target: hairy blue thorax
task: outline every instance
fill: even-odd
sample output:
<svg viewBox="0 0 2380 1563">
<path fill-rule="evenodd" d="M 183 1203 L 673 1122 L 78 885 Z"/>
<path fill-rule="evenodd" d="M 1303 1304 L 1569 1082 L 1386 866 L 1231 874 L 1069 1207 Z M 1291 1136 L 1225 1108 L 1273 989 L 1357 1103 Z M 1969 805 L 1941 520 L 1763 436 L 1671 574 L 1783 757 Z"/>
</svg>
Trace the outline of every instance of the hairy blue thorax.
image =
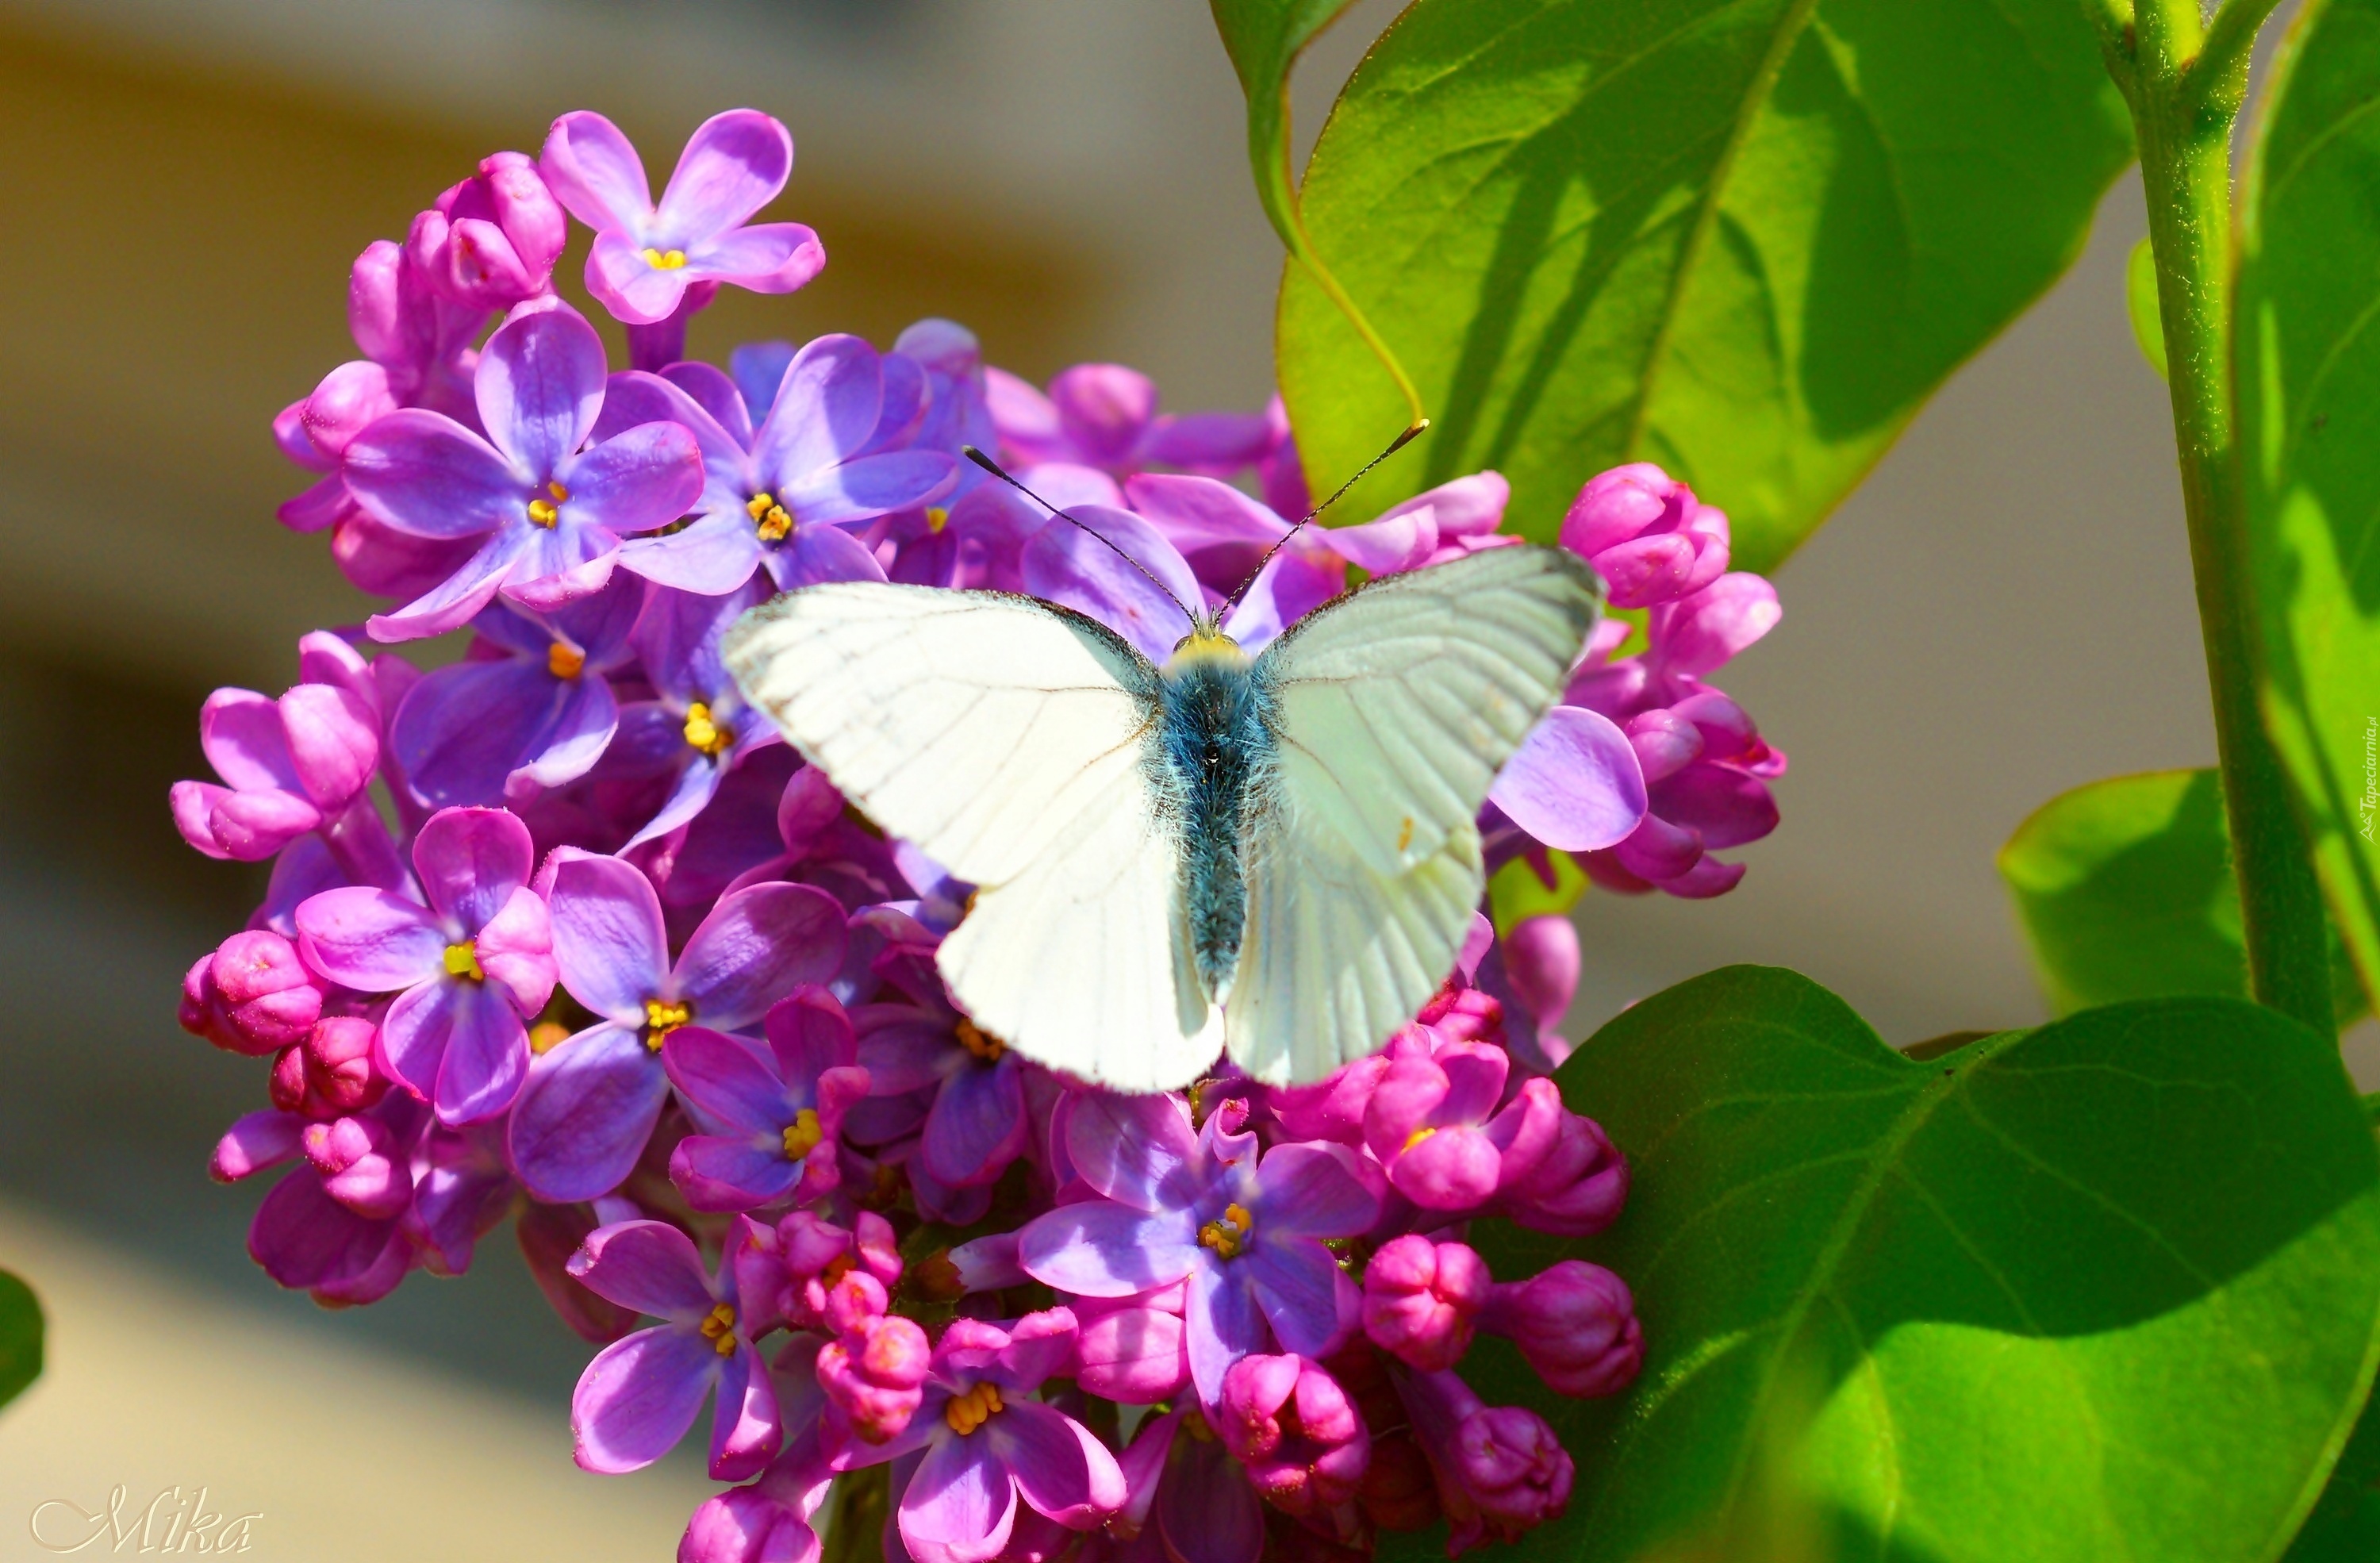
<svg viewBox="0 0 2380 1563">
<path fill-rule="evenodd" d="M 1228 995 L 1245 916 L 1246 896 L 1241 844 L 1243 826 L 1251 809 L 1259 806 L 1273 761 L 1272 699 L 1265 680 L 1244 650 L 1229 637 L 1203 625 L 1181 642 L 1160 672 L 1158 743 L 1152 763 L 1165 773 L 1157 779 L 1180 824 L 1182 891 L 1197 972 L 1210 997 L 1219 1002 Z"/>
</svg>

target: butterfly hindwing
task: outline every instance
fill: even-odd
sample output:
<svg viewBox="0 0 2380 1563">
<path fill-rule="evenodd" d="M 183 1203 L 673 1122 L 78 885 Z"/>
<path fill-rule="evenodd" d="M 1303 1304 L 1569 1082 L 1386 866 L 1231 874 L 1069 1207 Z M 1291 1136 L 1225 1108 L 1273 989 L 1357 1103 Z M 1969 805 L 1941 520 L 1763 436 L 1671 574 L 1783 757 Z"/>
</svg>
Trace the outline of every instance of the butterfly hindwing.
<svg viewBox="0 0 2380 1563">
<path fill-rule="evenodd" d="M 873 820 L 980 889 L 971 913 L 941 946 L 937 961 L 956 999 L 979 1025 L 1050 1066 L 1128 1089 L 1180 1084 L 1217 1054 L 1221 1035 L 1201 989 L 1182 980 L 1178 832 L 1151 787 L 1147 756 L 1157 709 L 1157 675 L 1143 657 L 1096 623 L 1029 598 L 868 582 L 814 586 L 779 599 L 742 619 L 727 638 L 726 660 L 747 696 Z"/>
<path fill-rule="evenodd" d="M 1302 620 L 1261 655 L 1256 671 L 1272 697 L 1277 758 L 1262 806 L 1245 830 L 1249 909 L 1226 1022 L 1231 1055 L 1249 1074 L 1266 1081 L 1309 1081 L 1375 1049 L 1415 1013 L 1450 973 L 1485 882 L 1475 818 L 1497 774 L 1557 697 L 1600 605 L 1599 581 L 1581 560 L 1548 549 L 1512 546 L 1377 581 Z"/>
</svg>

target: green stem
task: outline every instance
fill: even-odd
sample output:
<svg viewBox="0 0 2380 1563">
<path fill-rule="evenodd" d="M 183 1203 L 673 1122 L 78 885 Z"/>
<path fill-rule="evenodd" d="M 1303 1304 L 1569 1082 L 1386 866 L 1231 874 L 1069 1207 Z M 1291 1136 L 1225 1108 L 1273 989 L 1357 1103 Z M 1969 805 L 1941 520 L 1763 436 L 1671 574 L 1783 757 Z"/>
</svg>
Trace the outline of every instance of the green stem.
<svg viewBox="0 0 2380 1563">
<path fill-rule="evenodd" d="M 2266 0 L 2233 0 L 2218 20 L 2228 52 L 2195 70 L 2205 43 L 2196 0 L 2137 0 L 2127 69 L 2117 72 L 2131 104 L 2142 165 L 2189 538 L 2253 993 L 2258 1000 L 2327 1033 L 2335 1032 L 2324 911 L 2310 851 L 2280 761 L 2262 721 L 2256 696 L 2257 637 L 2248 565 L 2246 521 L 2231 394 L 2230 288 L 2233 260 L 2229 139 L 2244 78 L 2246 47 L 2227 19 L 2271 7 Z"/>
</svg>

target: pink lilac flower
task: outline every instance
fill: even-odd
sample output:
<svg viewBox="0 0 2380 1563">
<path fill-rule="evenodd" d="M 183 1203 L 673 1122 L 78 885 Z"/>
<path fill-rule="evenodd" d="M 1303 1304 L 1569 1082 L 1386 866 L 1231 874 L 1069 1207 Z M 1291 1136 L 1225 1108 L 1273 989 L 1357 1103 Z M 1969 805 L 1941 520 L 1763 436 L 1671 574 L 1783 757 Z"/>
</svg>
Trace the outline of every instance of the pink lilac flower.
<svg viewBox="0 0 2380 1563">
<path fill-rule="evenodd" d="M 300 683 L 275 700 L 252 691 L 226 688 L 209 696 L 200 715 L 200 746 L 225 784 L 196 782 L 176 782 L 171 798 L 175 821 L 188 843 L 211 857 L 254 861 L 273 856 L 297 837 L 314 830 L 357 806 L 374 775 L 380 752 L 377 713 L 347 689 L 322 683 Z"/>
<path fill-rule="evenodd" d="M 466 623 L 498 595 L 530 610 L 552 609 L 599 590 L 608 581 L 622 537 L 667 525 L 685 512 L 702 490 L 701 453 L 692 434 L 672 423 L 648 423 L 589 443 L 603 403 L 605 369 L 601 340 L 577 313 L 556 302 L 520 309 L 492 336 L 478 366 L 473 389 L 485 436 L 444 415 L 416 407 L 395 411 L 369 425 L 346 448 L 343 470 L 349 489 L 363 510 L 391 529 L 431 539 L 478 539 L 475 553 L 441 584 L 395 612 L 374 615 L 369 625 L 376 639 L 399 640 L 440 634 Z"/>
<path fill-rule="evenodd" d="M 666 590 L 654 595 L 633 636 L 655 697 L 622 707 L 613 745 L 599 763 L 598 774 L 652 782 L 662 790 L 658 809 L 629 837 L 624 851 L 676 831 L 706 808 L 727 775 L 757 749 L 783 744 L 775 726 L 748 707 L 720 657 L 721 639 L 738 616 L 768 596 L 764 582 L 755 580 L 716 598 Z"/>
<path fill-rule="evenodd" d="M 635 540 L 621 550 L 620 563 L 661 584 L 708 597 L 733 591 L 763 567 L 781 590 L 823 581 L 884 578 L 875 557 L 845 527 L 941 498 L 957 481 L 957 460 L 937 450 L 876 448 L 875 438 L 886 403 L 886 362 L 860 338 L 835 334 L 812 341 L 792 358 L 758 429 L 747 420 L 747 403 L 728 377 L 706 364 L 680 364 L 659 375 L 632 372 L 613 377 L 598 435 L 650 421 L 672 421 L 690 430 L 702 450 L 706 478 L 688 526 L 666 535 Z"/>
<path fill-rule="evenodd" d="M 415 842 L 413 857 L 428 905 L 388 891 L 362 887 L 327 891 L 306 901 L 296 913 L 300 951 L 312 970 L 358 992 L 395 996 L 382 1022 L 379 1058 L 391 1077 L 433 1106 L 445 1123 L 468 1123 L 503 1112 L 519 1092 L 530 1059 L 525 1022 L 543 1009 L 557 978 L 546 904 L 528 884 L 535 862 L 528 832 L 516 818 L 502 810 L 450 809 L 432 817 Z"/>
<path fill-rule="evenodd" d="M 572 997 L 601 1019 L 535 1059 L 509 1123 L 510 1157 L 524 1184 L 539 1198 L 564 1202 L 593 1198 L 615 1188 L 633 1168 L 670 1093 L 660 1052 L 671 1031 L 698 1022 L 716 1031 L 731 1031 L 761 1019 L 771 1005 L 801 985 L 825 980 L 841 965 L 844 939 L 843 913 L 831 898 L 806 886 L 761 885 L 725 895 L 671 962 L 658 898 L 647 878 L 629 863 L 565 848 L 544 869 L 560 982 Z"/>
<path fill-rule="evenodd" d="M 1257 462 L 1273 444 L 1264 416 L 1209 413 L 1183 416 L 1160 415 L 1158 388 L 1148 377 L 1118 364 L 1075 365 L 1051 380 L 1046 395 L 1016 377 L 996 368 L 988 371 L 988 405 L 1006 455 L 1021 465 L 1065 462 L 1101 468 L 1120 477 L 1152 464 L 1222 474 L 1239 471 Z"/>
<path fill-rule="evenodd" d="M 527 614 L 501 602 L 489 604 L 471 623 L 479 637 L 472 657 L 423 676 L 397 709 L 389 741 L 415 796 L 431 806 L 524 802 L 588 773 L 609 745 L 618 724 L 618 706 L 607 675 L 634 660 L 629 636 L 644 607 L 645 590 L 634 576 L 616 576 L 599 592 L 542 614 Z"/>
<path fill-rule="evenodd" d="M 1560 1115 L 1552 1141 L 1532 1169 L 1500 1188 L 1491 1208 L 1525 1228 L 1563 1236 L 1586 1236 L 1602 1230 L 1616 1218 L 1630 1186 L 1629 1166 L 1597 1122 L 1564 1108 Z"/>
<path fill-rule="evenodd" d="M 1511 1541 L 1564 1512 L 1574 1481 L 1574 1463 L 1543 1418 L 1523 1407 L 1488 1407 L 1464 1381 L 1452 1373 L 1409 1373 L 1392 1369 L 1390 1375 L 1411 1417 L 1413 1431 L 1437 1472 L 1441 1500 L 1451 1527 L 1449 1556 L 1457 1556 L 1490 1538 Z"/>
<path fill-rule="evenodd" d="M 293 1160 L 300 1162 L 266 1194 L 251 1222 L 248 1247 L 252 1257 L 280 1286 L 308 1291 L 325 1303 L 348 1304 L 373 1302 L 394 1289 L 419 1259 L 387 1195 L 399 1165 L 409 1167 L 410 1150 L 431 1119 L 410 1096 L 394 1092 L 357 1119 L 375 1125 L 334 1143 L 326 1136 L 310 1148 L 304 1136 L 314 1125 L 292 1113 L 250 1113 L 234 1124 L 220 1142 L 210 1167 L 211 1175 L 225 1182 L 239 1180 Z M 337 1175 L 362 1162 L 368 1150 L 379 1159 L 344 1184 Z"/>
<path fill-rule="evenodd" d="M 1428 1237 L 1408 1232 L 1383 1244 L 1367 1262 L 1364 1277 L 1363 1319 L 1366 1334 L 1373 1342 L 1413 1367 L 1429 1371 L 1450 1370 L 1461 1360 L 1470 1344 L 1477 1316 L 1490 1300 L 1492 1281 L 1485 1262 L 1470 1248 L 1459 1242 L 1433 1242 Z"/>
<path fill-rule="evenodd" d="M 1512 1339 L 1532 1368 L 1557 1392 L 1576 1397 L 1606 1397 L 1628 1387 L 1641 1368 L 1645 1343 L 1630 1291 L 1618 1276 L 1600 1266 L 1573 1259 L 1560 1261 L 1524 1282 L 1499 1284 L 1489 1288 L 1478 1315 L 1480 1328 Z"/>
<path fill-rule="evenodd" d="M 478 1241 L 509 1211 L 518 1189 L 504 1157 L 502 1127 L 492 1123 L 479 1123 L 456 1130 L 433 1123 L 421 1138 L 413 1160 L 414 1198 L 403 1219 L 404 1231 L 421 1252 L 423 1267 L 440 1276 L 458 1276 L 468 1270 Z"/>
<path fill-rule="evenodd" d="M 330 1119 L 367 1108 L 378 1101 L 390 1083 L 373 1061 L 379 1029 L 373 1021 L 362 1015 L 333 1015 L 321 1018 L 300 1040 L 282 1049 L 275 1058 L 267 1091 L 276 1109 L 311 1119 Z"/>
<path fill-rule="evenodd" d="M 1194 1380 L 1203 1403 L 1217 1404 L 1230 1363 L 1277 1340 L 1283 1351 L 1316 1359 L 1329 1354 L 1358 1314 L 1357 1294 L 1322 1239 L 1356 1235 L 1371 1227 L 1379 1208 L 1373 1174 L 1345 1147 L 1330 1144 L 1281 1144 L 1259 1155 L 1252 1134 L 1232 1131 L 1220 1109 L 1195 1135 L 1184 1103 L 1172 1097 L 1122 1097 L 1099 1094 L 1075 1097 L 1065 1126 L 1065 1145 L 1077 1176 L 1101 1197 L 1060 1207 L 1034 1219 L 1020 1233 L 1019 1262 L 1028 1274 L 1062 1290 L 1089 1297 L 1123 1297 L 1188 1279 L 1184 1314 Z"/>
<path fill-rule="evenodd" d="M 293 942 L 271 929 L 249 929 L 234 935 L 191 967 L 185 982 L 180 1021 L 185 1028 L 227 1050 L 255 1056 L 270 1055 L 304 1040 L 322 1014 L 328 987 L 304 965 Z"/>
<path fill-rule="evenodd" d="M 551 272 L 566 240 L 565 216 L 531 159 L 518 152 L 499 151 L 481 161 L 476 175 L 442 193 L 431 209 L 418 215 L 407 239 L 407 258 L 443 297 L 461 305 L 483 310 L 502 310 L 551 292 Z"/>
<path fill-rule="evenodd" d="M 1730 559 L 1730 529 L 1724 514 L 1697 501 L 1691 489 L 1650 463 L 1637 463 L 1609 469 L 1585 483 L 1562 520 L 1560 543 L 1593 563 L 1610 589 L 1610 606 L 1622 609 L 1645 608 L 1698 591 L 1724 575 Z"/>
<path fill-rule="evenodd" d="M 692 1426 L 705 1398 L 716 1391 L 709 1468 L 713 1479 L 732 1482 L 757 1474 L 780 1448 L 782 1430 L 772 1383 L 741 1313 L 732 1253 L 739 1239 L 734 1233 L 716 1276 L 706 1274 L 693 1242 L 680 1230 L 657 1220 L 631 1220 L 596 1230 L 570 1263 L 570 1274 L 603 1298 L 664 1322 L 611 1344 L 588 1365 L 573 1396 L 571 1421 L 578 1465 L 601 1473 L 623 1473 L 648 1466 L 675 1447 Z"/>
<path fill-rule="evenodd" d="M 1368 1467 L 1372 1441 L 1363 1420 L 1342 1388 L 1320 1364 L 1299 1356 L 1256 1354 L 1241 1358 L 1227 1373 L 1214 1422 L 1228 1449 L 1242 1462 L 1257 1491 L 1279 1509 L 1296 1517 L 1325 1514 L 1352 1500 Z"/>
<path fill-rule="evenodd" d="M 589 112 L 568 113 L 554 122 L 540 160 L 545 179 L 570 213 L 597 233 L 585 272 L 588 289 L 630 329 L 639 368 L 658 368 L 683 357 L 684 318 L 703 307 L 723 284 L 771 295 L 795 291 L 817 274 L 826 259 L 815 232 L 797 223 L 750 224 L 747 220 L 782 192 L 794 163 L 793 139 L 780 121 L 745 108 L 717 115 L 696 128 L 657 206 L 634 146 L 607 118 Z"/>
<path fill-rule="evenodd" d="M 838 1183 L 837 1144 L 844 1111 L 868 1092 L 868 1075 L 856 1065 L 856 1048 L 850 1022 L 831 992 L 806 985 L 772 1005 L 765 1020 L 766 1055 L 737 1039 L 705 1026 L 686 1026 L 668 1035 L 662 1051 L 664 1068 L 674 1086 L 699 1121 L 717 1126 L 717 1133 L 688 1135 L 670 1156 L 670 1175 L 698 1211 L 748 1210 L 783 1201 L 813 1202 Z"/>
<path fill-rule="evenodd" d="M 1413 1032 L 1391 1045 L 1396 1054 L 1375 1085 L 1365 1109 L 1365 1139 L 1393 1189 L 1424 1208 L 1451 1215 L 1477 1210 L 1502 1190 L 1518 1185 L 1536 1168 L 1556 1137 L 1562 1110 L 1559 1092 L 1548 1079 L 1525 1079 L 1509 1102 L 1504 1100 L 1510 1057 L 1500 1047 L 1461 1043 L 1412 1047 Z"/>
<path fill-rule="evenodd" d="M 903 1491 L 896 1515 L 898 1536 L 917 1563 L 984 1563 L 1008 1546 L 1025 1508 L 1071 1531 L 1090 1531 L 1123 1507 L 1125 1482 L 1111 1452 L 1081 1424 L 1031 1397 L 1051 1375 L 1064 1371 L 1075 1346 L 1075 1320 L 1062 1307 L 1026 1315 L 1008 1327 L 965 1317 L 951 1323 L 935 1347 L 920 1405 L 902 1433 L 882 1445 L 852 1447 L 836 1463 L 845 1470 L 892 1460 Z"/>
</svg>

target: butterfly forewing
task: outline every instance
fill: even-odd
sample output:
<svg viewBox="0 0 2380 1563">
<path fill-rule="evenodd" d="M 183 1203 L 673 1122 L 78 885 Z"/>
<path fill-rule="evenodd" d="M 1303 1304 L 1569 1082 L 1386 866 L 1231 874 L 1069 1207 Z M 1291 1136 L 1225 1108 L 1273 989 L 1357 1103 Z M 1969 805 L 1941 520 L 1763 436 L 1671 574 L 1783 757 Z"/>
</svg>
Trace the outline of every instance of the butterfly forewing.
<svg viewBox="0 0 2380 1563">
<path fill-rule="evenodd" d="M 1047 1065 L 1127 1089 L 1184 1084 L 1220 1052 L 1220 1029 L 1196 983 L 1182 984 L 1178 833 L 1152 793 L 1145 759 L 1156 709 L 1156 672 L 1131 648 L 1090 621 L 1026 597 L 846 582 L 792 592 L 747 616 L 728 636 L 726 660 L 747 696 L 872 819 L 980 889 L 971 913 L 941 947 L 937 961 L 957 1000 L 980 1025 Z"/>
<path fill-rule="evenodd" d="M 1272 697 L 1278 757 L 1263 809 L 1245 828 L 1248 917 L 1226 1021 L 1231 1055 L 1250 1074 L 1268 1081 L 1309 1081 L 1377 1048 L 1416 1012 L 1450 973 L 1485 881 L 1475 819 L 1495 777 L 1554 700 L 1596 618 L 1600 583 L 1583 561 L 1548 549 L 1515 547 L 1487 551 L 1430 569 L 1381 578 L 1302 621 L 1260 657 L 1257 671 Z"/>
</svg>

